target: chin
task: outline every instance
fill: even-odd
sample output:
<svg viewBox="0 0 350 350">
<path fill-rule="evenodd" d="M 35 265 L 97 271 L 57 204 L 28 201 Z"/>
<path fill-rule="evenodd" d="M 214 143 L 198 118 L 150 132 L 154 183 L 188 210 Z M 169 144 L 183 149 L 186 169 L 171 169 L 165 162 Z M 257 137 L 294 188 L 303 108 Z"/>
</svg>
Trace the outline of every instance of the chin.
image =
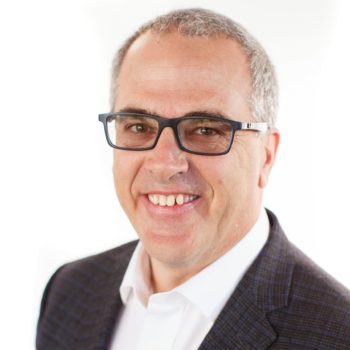
<svg viewBox="0 0 350 350">
<path fill-rule="evenodd" d="M 188 260 L 191 255 L 193 248 L 193 238 L 191 235 L 182 233 L 157 233 L 148 232 L 139 236 L 143 244 L 146 251 L 151 257 L 161 261 L 172 263 L 180 263 Z"/>
</svg>

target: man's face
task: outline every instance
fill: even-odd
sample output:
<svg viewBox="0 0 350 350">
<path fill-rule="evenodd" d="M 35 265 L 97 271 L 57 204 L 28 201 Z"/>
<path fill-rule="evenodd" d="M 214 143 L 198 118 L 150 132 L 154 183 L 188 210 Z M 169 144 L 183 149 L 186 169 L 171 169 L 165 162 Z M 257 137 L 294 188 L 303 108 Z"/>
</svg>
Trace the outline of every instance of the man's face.
<svg viewBox="0 0 350 350">
<path fill-rule="evenodd" d="M 206 156 L 190 154 L 179 149 L 172 129 L 166 128 L 162 132 L 156 148 L 146 151 L 114 151 L 114 175 L 117 194 L 122 205 L 151 258 L 153 266 L 165 265 L 172 268 L 181 268 L 190 275 L 194 274 L 224 253 L 244 236 L 257 219 L 261 204 L 262 188 L 265 184 L 273 161 L 277 140 L 276 134 L 259 137 L 254 132 L 240 131 L 236 133 L 232 148 L 228 154 L 219 156 Z M 123 63 L 118 81 L 118 94 L 113 111 L 144 111 L 167 118 L 179 117 L 192 112 L 207 112 L 243 122 L 252 121 L 248 101 L 250 94 L 250 76 L 247 59 L 241 47 L 234 41 L 223 38 L 190 38 L 174 33 L 159 36 L 147 32 L 135 41 L 129 50 Z M 169 202 L 166 206 L 153 203 L 154 199 Z M 173 197 L 178 199 L 180 204 L 173 205 Z"/>
</svg>

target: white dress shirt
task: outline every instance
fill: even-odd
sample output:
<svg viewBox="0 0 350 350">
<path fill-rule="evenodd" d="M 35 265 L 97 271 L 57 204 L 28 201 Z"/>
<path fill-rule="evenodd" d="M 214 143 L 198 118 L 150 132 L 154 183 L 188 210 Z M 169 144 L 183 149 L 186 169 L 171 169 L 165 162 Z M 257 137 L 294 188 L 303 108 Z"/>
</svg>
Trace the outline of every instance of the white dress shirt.
<svg viewBox="0 0 350 350">
<path fill-rule="evenodd" d="M 141 243 L 139 243 L 130 261 L 120 288 L 120 292 L 124 307 L 118 322 L 112 342 L 111 350 L 193 350 L 197 349 L 214 323 L 215 320 L 246 271 L 262 249 L 268 238 L 269 224 L 266 211 L 262 210 L 256 223 L 243 239 L 226 253 L 204 269 L 182 284 L 168 292 L 156 293 L 152 292 L 150 280 L 150 260 Z"/>
</svg>

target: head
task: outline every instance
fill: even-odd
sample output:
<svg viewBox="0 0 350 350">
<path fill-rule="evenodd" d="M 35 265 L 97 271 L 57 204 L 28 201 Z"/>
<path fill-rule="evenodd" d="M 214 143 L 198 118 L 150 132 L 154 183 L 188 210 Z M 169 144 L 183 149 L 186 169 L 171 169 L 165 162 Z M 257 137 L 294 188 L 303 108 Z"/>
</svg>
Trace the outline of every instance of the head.
<svg viewBox="0 0 350 350">
<path fill-rule="evenodd" d="M 173 130 L 169 128 L 164 129 L 154 149 L 143 151 L 115 150 L 113 170 L 117 195 L 151 258 L 153 271 L 159 271 L 165 268 L 185 272 L 188 277 L 199 271 L 223 254 L 240 240 L 254 224 L 260 212 L 263 189 L 266 185 L 275 158 L 279 137 L 278 132 L 274 128 L 276 108 L 276 83 L 273 68 L 264 50 L 243 28 L 227 18 L 205 10 L 194 9 L 173 12 L 158 18 L 144 26 L 124 44 L 114 59 L 111 101 L 113 111 L 145 112 L 169 119 L 187 115 L 209 114 L 242 122 L 267 122 L 272 129 L 264 134 L 248 131 L 236 131 L 231 151 L 225 155 L 213 156 L 191 154 L 179 149 Z"/>
</svg>

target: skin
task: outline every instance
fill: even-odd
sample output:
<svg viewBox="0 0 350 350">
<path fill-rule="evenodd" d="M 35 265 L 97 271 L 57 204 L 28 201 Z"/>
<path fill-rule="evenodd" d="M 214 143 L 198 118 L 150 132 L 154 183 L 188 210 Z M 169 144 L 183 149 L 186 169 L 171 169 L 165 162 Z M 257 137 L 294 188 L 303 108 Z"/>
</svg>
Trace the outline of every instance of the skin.
<svg viewBox="0 0 350 350">
<path fill-rule="evenodd" d="M 249 131 L 240 131 L 236 133 L 232 148 L 228 154 L 219 156 L 199 156 L 180 151 L 171 128 L 165 128 L 162 133 L 157 145 L 153 150 L 135 152 L 115 150 L 113 169 L 116 191 L 121 204 L 133 225 L 150 257 L 153 288 L 157 292 L 170 290 L 188 279 L 229 250 L 247 233 L 257 220 L 260 211 L 263 191 L 275 158 L 280 135 L 276 129 L 262 135 Z M 122 65 L 118 80 L 118 95 L 114 107 L 114 111 L 140 109 L 169 119 L 193 112 L 204 111 L 239 121 L 250 122 L 252 118 L 248 103 L 251 87 L 247 57 L 238 43 L 228 38 L 189 38 L 176 33 L 158 35 L 147 32 L 138 38 L 130 48 Z M 152 204 L 147 198 L 148 193 L 167 194 L 194 194 L 199 197 L 192 202 L 181 206 L 161 208 Z"/>
</svg>

